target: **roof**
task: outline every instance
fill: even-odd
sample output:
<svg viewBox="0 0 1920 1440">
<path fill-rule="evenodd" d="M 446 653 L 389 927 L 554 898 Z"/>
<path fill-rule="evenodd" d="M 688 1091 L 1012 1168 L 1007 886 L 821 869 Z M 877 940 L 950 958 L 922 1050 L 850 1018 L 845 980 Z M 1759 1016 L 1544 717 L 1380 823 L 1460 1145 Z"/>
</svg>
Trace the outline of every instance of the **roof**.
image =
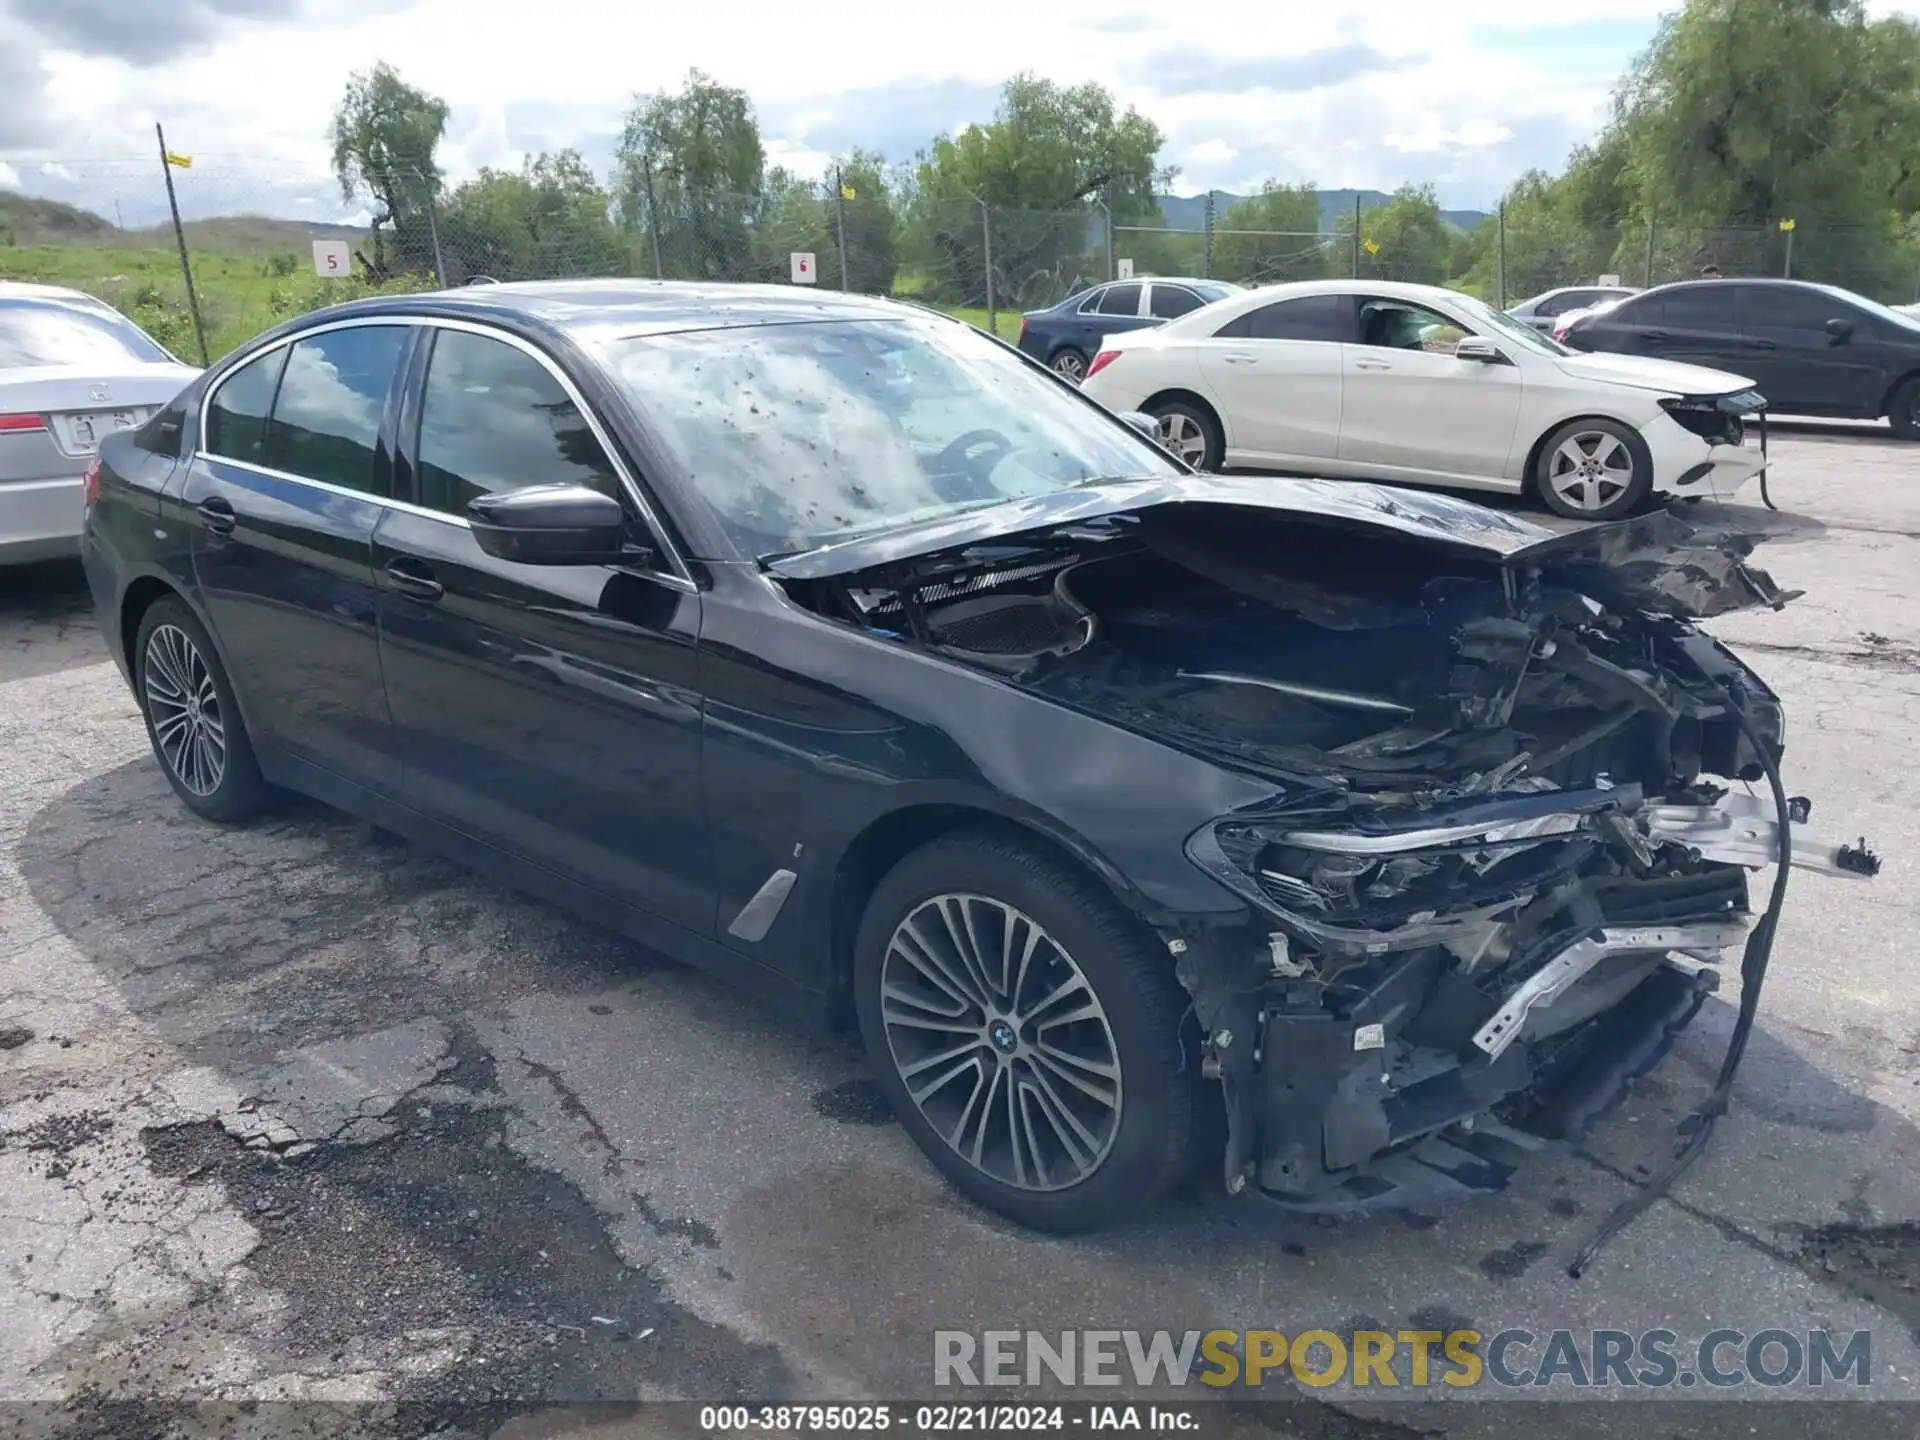
<svg viewBox="0 0 1920 1440">
<path fill-rule="evenodd" d="M 706 283 L 619 278 L 497 283 L 446 290 L 415 297 L 380 297 L 362 304 L 396 309 L 401 298 L 414 299 L 443 313 L 465 313 L 494 318 L 521 316 L 571 332 L 592 331 L 603 337 L 668 333 L 674 331 L 783 323 L 903 318 L 924 312 L 895 301 L 835 290 L 780 284 Z"/>
<path fill-rule="evenodd" d="M 97 298 L 76 289 L 5 280 L 0 280 L 0 299 L 40 299 L 70 301 L 83 301 L 98 305 L 106 304 Z"/>
</svg>

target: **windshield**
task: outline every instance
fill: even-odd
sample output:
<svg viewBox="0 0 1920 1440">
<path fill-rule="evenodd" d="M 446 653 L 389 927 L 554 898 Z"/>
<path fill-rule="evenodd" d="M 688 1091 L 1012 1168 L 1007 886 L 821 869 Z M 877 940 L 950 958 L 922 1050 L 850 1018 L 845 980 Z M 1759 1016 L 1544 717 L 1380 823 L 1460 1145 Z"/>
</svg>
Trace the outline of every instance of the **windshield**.
<svg viewBox="0 0 1920 1440">
<path fill-rule="evenodd" d="M 43 366 L 101 367 L 138 363 L 171 362 L 173 357 L 129 321 L 108 308 L 84 302 L 34 299 L 0 301 L 0 369 Z"/>
<path fill-rule="evenodd" d="M 1553 356 L 1565 356 L 1574 352 L 1525 323 L 1499 311 L 1471 296 L 1457 294 L 1450 297 L 1476 325 L 1484 327 L 1483 333 L 1513 342 L 1522 348 Z"/>
<path fill-rule="evenodd" d="M 610 341 L 605 354 L 617 379 L 660 430 L 701 497 L 710 504 L 743 557 L 783 553 L 986 504 L 1047 494 L 1094 479 L 1159 478 L 1184 473 L 1156 444 L 967 325 L 918 317 L 753 326 Z"/>
<path fill-rule="evenodd" d="M 1904 330 L 1920 330 L 1920 319 L 1909 313 L 1903 313 L 1857 293 L 1833 286 L 1821 286 L 1821 288 L 1880 319 L 1895 325 Z"/>
</svg>

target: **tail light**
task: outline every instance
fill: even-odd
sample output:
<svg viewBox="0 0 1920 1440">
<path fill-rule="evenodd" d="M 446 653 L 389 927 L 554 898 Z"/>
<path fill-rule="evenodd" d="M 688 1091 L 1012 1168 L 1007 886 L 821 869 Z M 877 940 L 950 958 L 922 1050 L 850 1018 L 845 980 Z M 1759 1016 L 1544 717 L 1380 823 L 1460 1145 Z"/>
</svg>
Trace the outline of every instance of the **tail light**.
<svg viewBox="0 0 1920 1440">
<path fill-rule="evenodd" d="M 0 433 L 8 433 L 44 431 L 47 427 L 43 417 L 37 414 L 0 414 Z"/>
<path fill-rule="evenodd" d="M 89 509 L 94 506 L 99 497 L 101 473 L 101 460 L 96 456 L 89 464 L 84 474 L 83 483 L 83 503 Z"/>
<path fill-rule="evenodd" d="M 1098 352 L 1093 356 L 1084 373 L 1083 380 L 1089 380 L 1106 368 L 1118 357 L 1119 352 L 1115 350 L 1103 350 Z"/>
</svg>

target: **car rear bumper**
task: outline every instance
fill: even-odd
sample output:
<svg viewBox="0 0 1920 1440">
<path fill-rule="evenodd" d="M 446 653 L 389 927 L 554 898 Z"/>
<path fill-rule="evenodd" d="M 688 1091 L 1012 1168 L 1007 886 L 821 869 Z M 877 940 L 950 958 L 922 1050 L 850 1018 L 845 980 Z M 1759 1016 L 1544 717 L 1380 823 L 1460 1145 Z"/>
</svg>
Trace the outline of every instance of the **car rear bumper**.
<svg viewBox="0 0 1920 1440">
<path fill-rule="evenodd" d="M 84 517 L 83 478 L 77 475 L 69 477 L 0 483 L 0 565 L 14 565 L 77 555 Z"/>
</svg>

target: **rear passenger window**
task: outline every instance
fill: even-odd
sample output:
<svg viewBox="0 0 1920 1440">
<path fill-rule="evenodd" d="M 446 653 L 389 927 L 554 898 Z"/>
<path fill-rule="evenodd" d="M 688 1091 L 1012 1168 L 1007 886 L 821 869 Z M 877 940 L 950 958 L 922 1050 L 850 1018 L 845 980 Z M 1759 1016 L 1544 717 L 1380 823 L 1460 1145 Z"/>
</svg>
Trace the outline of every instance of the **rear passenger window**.
<svg viewBox="0 0 1920 1440">
<path fill-rule="evenodd" d="M 1215 332 L 1216 338 L 1233 339 L 1310 340 L 1328 342 L 1353 342 L 1354 334 L 1352 301 L 1348 296 L 1330 294 L 1303 297 L 1274 303 L 1247 313 L 1228 323 Z"/>
<path fill-rule="evenodd" d="M 1133 316 L 1138 314 L 1141 290 L 1141 286 L 1136 283 L 1116 285 L 1108 289 L 1099 301 L 1098 312 L 1105 315 Z"/>
<path fill-rule="evenodd" d="M 369 494 L 387 493 L 376 472 L 376 450 L 380 425 L 406 336 L 405 327 L 381 325 L 345 327 L 295 342 L 290 349 L 268 433 L 267 465 L 294 475 Z"/>
<path fill-rule="evenodd" d="M 1152 316 L 1168 319 L 1176 318 L 1200 307 L 1204 302 L 1192 292 L 1181 287 L 1156 284 L 1151 288 L 1149 306 Z"/>
<path fill-rule="evenodd" d="M 207 407 L 205 444 L 210 455 L 256 465 L 265 465 L 265 435 L 266 421 L 287 355 L 284 346 L 239 368 L 226 378 L 215 391 Z"/>
<path fill-rule="evenodd" d="M 1722 282 L 1709 282 L 1682 290 L 1669 292 L 1659 298 L 1659 323 L 1672 327 L 1703 331 L 1733 333 L 1737 332 L 1736 287 Z"/>
<path fill-rule="evenodd" d="M 483 494 L 537 485 L 568 483 L 585 485 L 618 500 L 620 491 L 613 467 L 578 407 L 548 369 L 531 355 L 505 342 L 464 331 L 438 330 L 427 372 L 419 435 L 416 503 L 453 515 L 464 515 L 468 502 Z"/>
</svg>

